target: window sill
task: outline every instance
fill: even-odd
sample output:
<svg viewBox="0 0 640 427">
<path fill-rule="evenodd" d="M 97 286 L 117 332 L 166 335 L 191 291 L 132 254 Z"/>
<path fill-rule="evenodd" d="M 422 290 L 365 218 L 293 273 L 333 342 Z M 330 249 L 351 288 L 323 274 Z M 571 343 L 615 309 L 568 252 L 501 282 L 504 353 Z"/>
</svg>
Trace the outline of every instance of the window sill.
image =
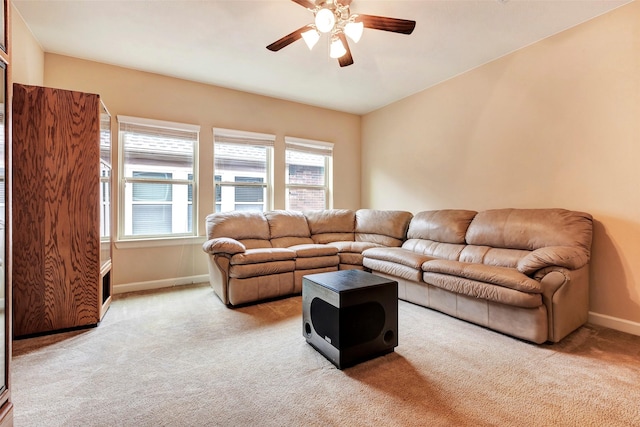
<svg viewBox="0 0 640 427">
<path fill-rule="evenodd" d="M 203 244 L 206 240 L 206 236 L 190 236 L 188 237 L 174 237 L 156 238 L 121 240 L 115 241 L 115 247 L 118 249 L 133 249 L 138 248 L 159 247 Z"/>
</svg>

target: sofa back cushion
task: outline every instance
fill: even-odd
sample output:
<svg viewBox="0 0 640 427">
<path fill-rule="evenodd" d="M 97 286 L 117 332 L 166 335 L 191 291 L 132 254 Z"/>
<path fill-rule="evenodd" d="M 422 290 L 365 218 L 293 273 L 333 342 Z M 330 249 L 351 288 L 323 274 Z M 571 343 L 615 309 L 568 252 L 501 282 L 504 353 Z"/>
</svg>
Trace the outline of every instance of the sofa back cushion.
<svg viewBox="0 0 640 427">
<path fill-rule="evenodd" d="M 269 225 L 271 243 L 273 247 L 279 248 L 288 247 L 301 244 L 307 244 L 314 243 L 310 236 L 310 232 L 306 217 L 301 212 L 295 211 L 275 210 L 265 212 L 264 214 Z"/>
<path fill-rule="evenodd" d="M 339 241 L 354 241 L 355 223 L 355 211 L 344 209 L 332 209 L 328 210 L 308 211 L 304 212 L 313 241 L 322 244 Z"/>
<path fill-rule="evenodd" d="M 421 239 L 444 243 L 459 244 L 464 244 L 467 231 L 469 225 L 477 213 L 477 212 L 469 210 L 460 210 L 447 209 L 443 210 L 424 211 L 417 213 L 411 220 L 407 234 L 407 239 Z"/>
<path fill-rule="evenodd" d="M 254 211 L 231 211 L 211 214 L 206 217 L 206 227 L 208 239 L 227 237 L 240 241 L 248 249 L 271 247 L 270 239 L 269 225 L 266 218 L 262 212 Z"/>
<path fill-rule="evenodd" d="M 404 211 L 360 209 L 356 211 L 355 232 L 355 241 L 370 242 L 390 247 L 399 247 L 406 239 L 406 233 L 413 214 L 409 212 Z"/>
<path fill-rule="evenodd" d="M 549 246 L 560 246 L 579 247 L 590 252 L 592 236 L 592 218 L 590 214 L 562 209 L 497 209 L 479 212 L 468 227 L 466 238 L 467 243 L 471 245 L 488 246 L 495 248 L 517 249 L 530 251 Z"/>
</svg>

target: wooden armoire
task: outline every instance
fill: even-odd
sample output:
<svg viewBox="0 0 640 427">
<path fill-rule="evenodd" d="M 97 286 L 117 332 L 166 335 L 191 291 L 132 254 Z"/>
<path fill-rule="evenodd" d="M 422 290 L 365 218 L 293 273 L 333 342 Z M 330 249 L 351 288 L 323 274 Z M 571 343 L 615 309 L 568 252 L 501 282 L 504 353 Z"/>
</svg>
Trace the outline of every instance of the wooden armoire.
<svg viewBox="0 0 640 427">
<path fill-rule="evenodd" d="M 107 266 L 101 259 L 100 212 L 102 208 L 100 134 L 102 105 L 99 95 L 43 87 L 14 84 L 13 93 L 13 332 L 14 338 L 31 336 L 98 325 L 110 301 L 110 260 Z"/>
</svg>

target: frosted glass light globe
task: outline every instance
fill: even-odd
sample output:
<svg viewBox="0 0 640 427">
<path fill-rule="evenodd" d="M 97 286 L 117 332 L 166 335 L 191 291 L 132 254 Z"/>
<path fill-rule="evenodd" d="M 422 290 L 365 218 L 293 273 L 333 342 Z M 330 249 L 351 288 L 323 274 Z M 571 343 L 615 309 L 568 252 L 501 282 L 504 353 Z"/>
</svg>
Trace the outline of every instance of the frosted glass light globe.
<svg viewBox="0 0 640 427">
<path fill-rule="evenodd" d="M 357 43 L 360 39 L 363 33 L 363 23 L 361 22 L 355 23 L 357 22 L 350 22 L 346 24 L 344 30 L 345 34 L 350 37 L 353 41 Z"/>
<path fill-rule="evenodd" d="M 323 33 L 327 33 L 331 31 L 335 24 L 335 16 L 333 12 L 328 9 L 324 8 L 319 10 L 316 14 L 315 19 L 315 23 L 316 27 L 319 31 Z"/>
<path fill-rule="evenodd" d="M 330 47 L 330 57 L 336 59 L 341 57 L 345 55 L 347 51 L 342 42 L 339 38 L 335 37 L 332 41 Z"/>
<path fill-rule="evenodd" d="M 305 42 L 310 50 L 316 45 L 320 38 L 320 34 L 316 31 L 316 29 L 311 28 L 311 29 L 301 34 Z"/>
</svg>

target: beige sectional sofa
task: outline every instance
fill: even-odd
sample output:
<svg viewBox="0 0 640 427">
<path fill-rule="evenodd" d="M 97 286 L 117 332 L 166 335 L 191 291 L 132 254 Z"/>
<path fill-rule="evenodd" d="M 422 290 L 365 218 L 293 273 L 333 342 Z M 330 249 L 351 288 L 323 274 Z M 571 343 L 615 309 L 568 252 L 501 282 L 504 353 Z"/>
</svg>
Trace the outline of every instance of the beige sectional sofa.
<svg viewBox="0 0 640 427">
<path fill-rule="evenodd" d="M 441 210 L 420 212 L 414 215 L 406 211 L 354 210 L 243 212 L 218 213 L 207 216 L 208 241 L 202 247 L 209 255 L 210 283 L 224 304 L 235 305 L 300 293 L 302 275 L 351 268 L 364 269 L 399 282 L 399 298 L 532 342 L 558 341 L 586 322 L 588 308 L 589 264 L 593 221 L 589 214 L 561 209 L 502 209 L 479 212 L 467 210 Z"/>
<path fill-rule="evenodd" d="M 302 275 L 357 268 L 362 270 L 362 251 L 376 247 L 400 247 L 405 240 L 407 227 L 412 216 L 410 212 L 361 209 L 356 211 L 335 209 L 322 211 L 299 212 L 291 211 L 245 212 L 239 211 L 211 214 L 206 219 L 208 241 L 204 243 L 203 250 L 209 254 L 209 264 L 210 282 L 215 292 L 226 305 L 236 305 L 300 293 L 302 288 Z"/>
</svg>

